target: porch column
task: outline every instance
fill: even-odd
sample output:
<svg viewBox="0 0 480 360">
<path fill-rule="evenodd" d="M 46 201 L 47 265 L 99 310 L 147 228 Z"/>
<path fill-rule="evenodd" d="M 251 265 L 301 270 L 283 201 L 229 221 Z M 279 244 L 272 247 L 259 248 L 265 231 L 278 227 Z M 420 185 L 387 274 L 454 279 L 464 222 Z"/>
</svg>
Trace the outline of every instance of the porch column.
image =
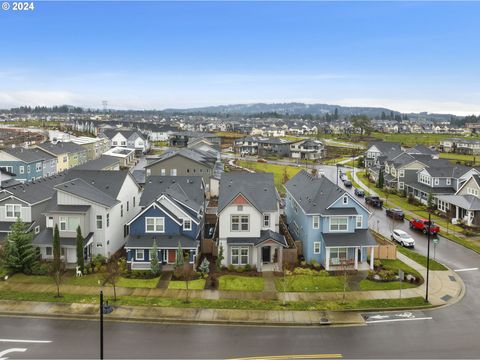
<svg viewBox="0 0 480 360">
<path fill-rule="evenodd" d="M 354 269 L 357 270 L 358 270 L 358 247 L 355 247 L 354 250 L 355 254 L 354 255 Z"/>
<path fill-rule="evenodd" d="M 326 248 L 325 264 L 325 268 L 328 272 L 329 271 L 329 267 L 330 253 L 330 249 L 328 248 Z"/>
<path fill-rule="evenodd" d="M 458 220 L 459 216 L 459 208 L 460 207 L 456 206 L 456 217 Z"/>
<path fill-rule="evenodd" d="M 374 268 L 374 248 L 372 245 L 371 249 L 370 260 L 370 269 L 373 270 Z"/>
</svg>

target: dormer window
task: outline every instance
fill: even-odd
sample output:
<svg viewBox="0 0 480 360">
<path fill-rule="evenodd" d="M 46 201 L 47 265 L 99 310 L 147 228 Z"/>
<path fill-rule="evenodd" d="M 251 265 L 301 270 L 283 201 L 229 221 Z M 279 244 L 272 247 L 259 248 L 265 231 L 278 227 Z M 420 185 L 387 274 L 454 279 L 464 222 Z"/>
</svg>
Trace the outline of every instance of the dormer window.
<svg viewBox="0 0 480 360">
<path fill-rule="evenodd" d="M 345 195 L 343 198 L 343 204 L 348 204 L 348 196 Z"/>
</svg>

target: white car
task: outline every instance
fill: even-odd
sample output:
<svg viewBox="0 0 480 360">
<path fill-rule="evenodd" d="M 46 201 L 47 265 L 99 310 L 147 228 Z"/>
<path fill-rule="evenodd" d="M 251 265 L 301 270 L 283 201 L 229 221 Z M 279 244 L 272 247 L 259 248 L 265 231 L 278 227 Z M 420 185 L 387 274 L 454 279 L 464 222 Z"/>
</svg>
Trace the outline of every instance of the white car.
<svg viewBox="0 0 480 360">
<path fill-rule="evenodd" d="M 398 229 L 394 229 L 391 236 L 392 240 L 394 240 L 400 244 L 405 247 L 412 247 L 412 249 L 415 245 L 415 241 L 409 234 L 402 230 Z"/>
</svg>

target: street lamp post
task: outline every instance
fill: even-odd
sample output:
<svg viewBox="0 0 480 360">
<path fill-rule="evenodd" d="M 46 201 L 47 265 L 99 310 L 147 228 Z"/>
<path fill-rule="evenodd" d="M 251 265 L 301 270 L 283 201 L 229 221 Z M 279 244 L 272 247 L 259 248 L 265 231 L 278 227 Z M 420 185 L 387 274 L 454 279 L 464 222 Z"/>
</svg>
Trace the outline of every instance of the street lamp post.
<svg viewBox="0 0 480 360">
<path fill-rule="evenodd" d="M 429 272 L 430 252 L 430 243 L 431 223 L 431 213 L 429 213 L 428 231 L 427 234 L 427 265 L 426 284 L 426 288 L 425 301 L 428 302 L 429 279 Z"/>
<path fill-rule="evenodd" d="M 103 292 L 101 289 L 100 294 L 100 359 L 102 359 L 104 358 L 103 353 L 103 314 L 104 310 L 103 303 Z"/>
</svg>

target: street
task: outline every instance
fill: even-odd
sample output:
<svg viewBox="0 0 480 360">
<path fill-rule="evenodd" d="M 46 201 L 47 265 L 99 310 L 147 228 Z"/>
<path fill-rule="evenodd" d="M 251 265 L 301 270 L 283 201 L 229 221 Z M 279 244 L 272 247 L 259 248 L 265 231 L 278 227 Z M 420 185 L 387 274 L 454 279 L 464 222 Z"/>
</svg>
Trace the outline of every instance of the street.
<svg viewBox="0 0 480 360">
<path fill-rule="evenodd" d="M 105 322 L 105 358 L 236 358 L 262 356 L 307 355 L 352 358 L 477 358 L 480 353 L 480 344 L 477 338 L 480 302 L 480 280 L 478 267 L 480 262 L 478 254 L 446 239 L 442 238 L 436 250 L 436 259 L 455 270 L 467 270 L 459 272 L 468 289 L 463 300 L 453 306 L 432 310 L 406 312 L 363 314 L 367 321 L 367 326 L 304 328 L 197 325 L 169 325 L 145 323 Z M 97 321 L 65 320 L 12 317 L 0 317 L 0 358 L 96 358 L 99 353 L 99 325 Z M 370 223 L 376 230 L 377 223 L 382 234 L 389 235 L 392 226 L 391 219 L 385 216 L 385 210 L 373 210 Z M 426 254 L 426 235 L 409 231 L 407 222 L 395 222 L 395 227 L 406 230 L 414 236 L 416 241 L 415 251 Z M 320 166 L 326 176 L 335 178 L 335 166 Z M 4 353 L 10 349 L 17 349 L 21 352 Z"/>
</svg>

